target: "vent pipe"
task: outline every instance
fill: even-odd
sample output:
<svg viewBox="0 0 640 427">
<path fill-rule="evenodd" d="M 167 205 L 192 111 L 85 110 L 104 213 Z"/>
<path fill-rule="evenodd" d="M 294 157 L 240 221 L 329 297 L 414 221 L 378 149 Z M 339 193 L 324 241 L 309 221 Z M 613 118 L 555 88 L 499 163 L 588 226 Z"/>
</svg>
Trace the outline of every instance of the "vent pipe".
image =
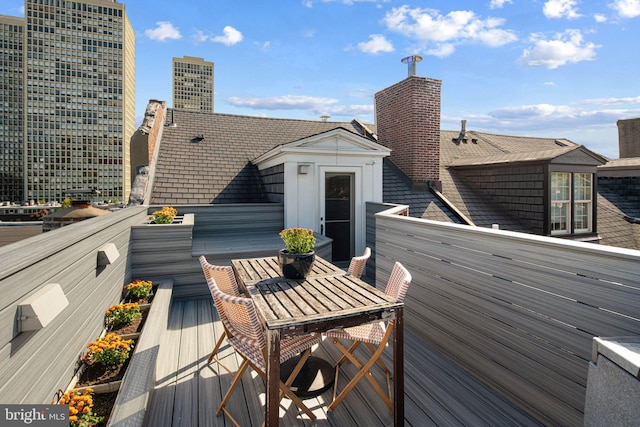
<svg viewBox="0 0 640 427">
<path fill-rule="evenodd" d="M 413 55 L 413 56 L 406 57 L 401 60 L 401 62 L 407 64 L 408 66 L 408 76 L 415 76 L 416 74 L 416 63 L 422 61 L 422 57 L 417 55 Z"/>
</svg>

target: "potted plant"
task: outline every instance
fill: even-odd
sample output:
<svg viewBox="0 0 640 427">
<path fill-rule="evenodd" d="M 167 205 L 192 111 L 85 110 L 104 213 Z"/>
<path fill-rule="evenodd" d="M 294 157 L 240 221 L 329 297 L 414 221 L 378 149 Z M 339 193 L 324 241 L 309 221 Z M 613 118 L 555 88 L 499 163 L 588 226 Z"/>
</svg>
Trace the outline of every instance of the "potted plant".
<svg viewBox="0 0 640 427">
<path fill-rule="evenodd" d="M 103 421 L 103 417 L 97 416 L 93 411 L 93 389 L 87 387 L 85 390 L 81 391 L 73 389 L 65 393 L 60 399 L 58 404 L 69 404 L 69 421 L 71 427 L 75 427 L 95 425 Z"/>
<path fill-rule="evenodd" d="M 119 325 L 130 324 L 137 318 L 142 316 L 139 303 L 137 302 L 132 302 L 130 303 L 123 303 L 112 306 L 105 312 L 105 325 L 110 328 L 118 327 Z"/>
<path fill-rule="evenodd" d="M 279 234 L 285 244 L 285 248 L 279 251 L 277 257 L 279 265 L 284 276 L 293 279 L 304 279 L 311 270 L 315 259 L 315 252 L 314 250 L 316 239 L 311 229 L 297 228 L 289 228 L 281 231 Z"/>
<path fill-rule="evenodd" d="M 153 285 L 152 281 L 147 281 L 138 279 L 133 281 L 122 288 L 129 293 L 131 300 L 140 302 L 150 298 L 153 294 L 152 287 L 153 289 Z"/>
<path fill-rule="evenodd" d="M 158 224 L 171 224 L 177 214 L 177 210 L 172 207 L 165 206 L 161 209 L 156 211 L 151 214 L 153 223 Z"/>
</svg>

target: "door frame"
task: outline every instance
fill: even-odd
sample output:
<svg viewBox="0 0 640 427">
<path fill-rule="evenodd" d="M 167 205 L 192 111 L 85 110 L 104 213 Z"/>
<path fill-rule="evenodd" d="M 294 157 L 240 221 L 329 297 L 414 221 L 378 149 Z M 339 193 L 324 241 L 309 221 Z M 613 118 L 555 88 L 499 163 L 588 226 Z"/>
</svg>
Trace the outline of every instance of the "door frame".
<svg viewBox="0 0 640 427">
<path fill-rule="evenodd" d="M 319 190 L 318 195 L 318 204 L 319 208 L 316 231 L 324 228 L 322 235 L 326 235 L 326 226 L 321 218 L 325 218 L 325 182 L 327 174 L 347 175 L 351 175 L 352 181 L 352 201 L 353 205 L 352 222 L 353 234 L 352 249 L 354 254 L 361 253 L 364 249 L 364 228 L 365 220 L 363 216 L 362 187 L 362 168 L 351 166 L 319 166 L 318 181 L 318 186 Z"/>
</svg>

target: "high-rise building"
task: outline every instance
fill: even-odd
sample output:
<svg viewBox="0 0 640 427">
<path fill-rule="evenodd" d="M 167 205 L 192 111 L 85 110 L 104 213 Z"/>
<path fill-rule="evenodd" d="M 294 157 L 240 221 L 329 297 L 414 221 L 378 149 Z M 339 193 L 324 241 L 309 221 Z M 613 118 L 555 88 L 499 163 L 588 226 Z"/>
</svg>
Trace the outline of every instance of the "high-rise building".
<svg viewBox="0 0 640 427">
<path fill-rule="evenodd" d="M 0 201 L 23 201 L 23 72 L 23 50 L 25 22 L 23 18 L 0 15 L 0 156 Z"/>
<path fill-rule="evenodd" d="M 90 188 L 100 191 L 103 199 L 126 200 L 131 188 L 129 153 L 130 139 L 135 130 L 135 35 L 123 4 L 110 0 L 25 0 L 24 75 L 24 199 L 53 201 L 64 199 L 67 189 Z"/>
<path fill-rule="evenodd" d="M 185 56 L 182 58 L 172 58 L 172 65 L 173 74 L 172 85 L 173 89 L 172 106 L 174 109 L 206 112 L 214 112 L 214 63 L 206 61 L 202 58 Z"/>
</svg>

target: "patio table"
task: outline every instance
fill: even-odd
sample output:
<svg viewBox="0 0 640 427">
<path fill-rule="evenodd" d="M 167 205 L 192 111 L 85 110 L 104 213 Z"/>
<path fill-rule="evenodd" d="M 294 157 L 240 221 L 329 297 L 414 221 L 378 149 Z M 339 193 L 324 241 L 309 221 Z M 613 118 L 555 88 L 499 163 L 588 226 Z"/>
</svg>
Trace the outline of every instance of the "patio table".
<svg viewBox="0 0 640 427">
<path fill-rule="evenodd" d="M 265 426 L 277 426 L 279 422 L 279 386 L 280 370 L 279 355 L 281 338 L 312 333 L 320 333 L 335 328 L 351 327 L 375 321 L 395 319 L 393 336 L 394 410 L 394 426 L 404 426 L 403 323 L 403 303 L 394 300 L 383 292 L 357 278 L 346 276 L 342 270 L 318 256 L 310 276 L 303 280 L 282 278 L 275 257 L 231 260 L 239 283 L 253 300 L 260 315 L 265 323 L 267 339 L 267 389 L 265 419 Z"/>
</svg>

